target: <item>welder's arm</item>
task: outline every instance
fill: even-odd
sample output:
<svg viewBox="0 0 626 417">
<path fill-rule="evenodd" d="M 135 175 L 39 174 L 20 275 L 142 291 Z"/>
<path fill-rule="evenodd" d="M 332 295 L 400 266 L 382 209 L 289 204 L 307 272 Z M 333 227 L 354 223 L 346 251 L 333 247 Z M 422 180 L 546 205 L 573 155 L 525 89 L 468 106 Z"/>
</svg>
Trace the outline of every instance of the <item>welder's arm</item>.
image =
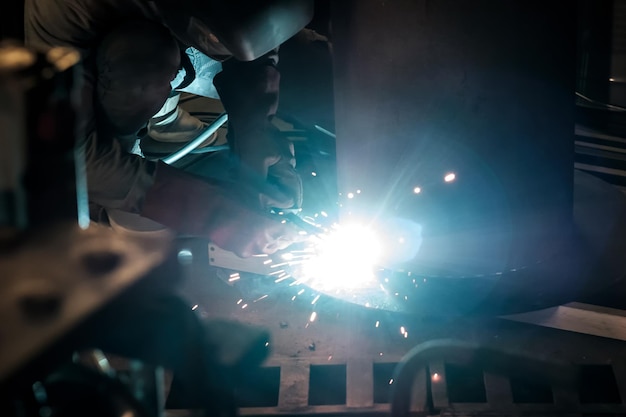
<svg viewBox="0 0 626 417">
<path fill-rule="evenodd" d="M 214 83 L 224 106 L 229 116 L 229 126 L 228 139 L 235 162 L 236 170 L 241 180 L 254 184 L 259 184 L 261 208 L 275 207 L 280 208 L 296 208 L 302 205 L 302 182 L 295 169 L 295 161 L 293 144 L 279 134 L 271 121 L 277 110 L 279 97 L 280 74 L 276 67 L 278 57 L 275 50 L 266 55 L 254 61 L 244 62 L 231 59 L 223 63 L 223 70 L 214 78 Z"/>
<path fill-rule="evenodd" d="M 223 183 L 196 177 L 160 162 L 156 167 L 154 183 L 146 193 L 140 214 L 172 228 L 180 233 L 205 236 L 219 247 L 233 252 L 243 257 L 264 253 L 271 253 L 285 248 L 299 239 L 299 230 L 289 223 L 284 224 L 258 209 L 254 208 L 250 202 L 257 198 L 254 194 L 247 192 L 245 186 L 231 183 Z"/>
<path fill-rule="evenodd" d="M 258 199 L 254 192 L 244 185 L 218 183 L 194 176 L 160 162 L 155 163 L 125 152 L 117 140 L 98 143 L 97 134 L 89 136 L 86 148 L 89 201 L 105 208 L 112 208 L 141 215 L 156 221 L 180 233 L 208 238 L 219 247 L 244 257 L 264 253 L 272 253 L 287 246 L 299 239 L 299 232 L 293 225 L 284 224 L 254 208 L 252 202 Z"/>
</svg>

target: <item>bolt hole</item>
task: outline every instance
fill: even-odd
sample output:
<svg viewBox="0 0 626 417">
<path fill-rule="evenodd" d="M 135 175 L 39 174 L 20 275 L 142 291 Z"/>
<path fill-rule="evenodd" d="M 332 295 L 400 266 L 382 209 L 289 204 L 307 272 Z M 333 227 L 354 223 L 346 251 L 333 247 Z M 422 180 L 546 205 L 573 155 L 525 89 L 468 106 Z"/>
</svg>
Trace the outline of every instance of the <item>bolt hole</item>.
<svg viewBox="0 0 626 417">
<path fill-rule="evenodd" d="M 27 295 L 19 298 L 18 303 L 19 308 L 25 318 L 30 321 L 39 323 L 48 321 L 54 319 L 60 312 L 62 303 L 60 297 L 56 295 Z"/>
<path fill-rule="evenodd" d="M 85 254 L 82 258 L 82 263 L 86 270 L 93 275 L 102 275 L 107 274 L 113 271 L 121 264 L 122 258 L 118 253 L 108 252 L 96 252 Z"/>
</svg>

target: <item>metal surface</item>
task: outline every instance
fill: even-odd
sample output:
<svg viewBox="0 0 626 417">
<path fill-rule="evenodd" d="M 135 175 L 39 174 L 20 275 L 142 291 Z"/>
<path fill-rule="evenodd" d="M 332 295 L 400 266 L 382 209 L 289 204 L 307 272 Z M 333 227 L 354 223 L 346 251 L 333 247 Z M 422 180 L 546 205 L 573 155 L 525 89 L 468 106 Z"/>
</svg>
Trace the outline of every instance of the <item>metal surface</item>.
<svg viewBox="0 0 626 417">
<path fill-rule="evenodd" d="M 205 241 L 187 241 L 183 247 L 194 253 L 194 263 L 188 267 L 185 293 L 191 308 L 207 319 L 224 318 L 266 328 L 270 333 L 271 356 L 265 364 L 265 371 L 250 379 L 247 385 L 248 400 L 239 413 L 243 415 L 310 415 L 329 414 L 390 415 L 389 395 L 393 367 L 416 345 L 432 340 L 450 338 L 481 346 L 486 346 L 552 360 L 562 360 L 575 365 L 603 365 L 613 369 L 622 401 L 615 403 L 590 403 L 579 399 L 578 391 L 554 387 L 552 400 L 547 403 L 526 404 L 511 392 L 517 382 L 509 376 L 494 375 L 491 370 L 484 373 L 484 385 L 487 401 L 471 403 L 459 400 L 454 394 L 459 389 L 457 380 L 447 375 L 445 360 L 433 360 L 428 363 L 430 377 L 435 378 L 431 390 L 431 402 L 442 415 L 473 416 L 515 413 L 537 416 L 560 414 L 565 404 L 575 404 L 575 414 L 619 414 L 626 411 L 626 366 L 623 341 L 558 330 L 504 320 L 465 316 L 447 320 L 427 315 L 417 316 L 368 308 L 317 293 L 302 286 L 279 285 L 267 277 L 242 273 L 237 280 L 230 281 L 207 264 Z M 331 373 L 326 379 L 315 378 L 330 365 L 342 371 L 339 375 Z M 337 402 L 337 392 L 346 395 Z M 413 410 L 418 411 L 419 402 L 414 402 Z M 321 396 L 327 401 L 315 402 Z M 312 311 L 317 313 L 312 322 Z M 187 415 L 178 411 L 174 415 Z"/>
<path fill-rule="evenodd" d="M 106 228 L 93 225 L 85 231 L 70 225 L 60 225 L 41 233 L 27 243 L 15 246 L 11 251 L 0 256 L 0 292 L 2 299 L 0 306 L 1 335 L 0 344 L 0 380 L 4 380 L 91 314 L 104 305 L 163 261 L 169 242 L 165 240 L 132 238 L 120 235 Z"/>
</svg>

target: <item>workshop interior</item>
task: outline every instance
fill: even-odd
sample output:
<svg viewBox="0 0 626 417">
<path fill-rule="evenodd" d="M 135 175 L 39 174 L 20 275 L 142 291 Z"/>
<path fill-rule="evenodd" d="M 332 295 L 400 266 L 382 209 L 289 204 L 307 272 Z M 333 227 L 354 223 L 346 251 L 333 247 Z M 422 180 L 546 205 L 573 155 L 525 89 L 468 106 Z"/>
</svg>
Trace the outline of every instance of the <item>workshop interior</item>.
<svg viewBox="0 0 626 417">
<path fill-rule="evenodd" d="M 219 24 L 234 31 L 230 41 L 246 55 L 268 18 L 280 27 L 304 20 L 307 26 L 280 46 L 281 100 L 273 122 L 278 134 L 292 142 L 304 192 L 301 208 L 288 212 L 277 209 L 267 214 L 298 227 L 303 241 L 276 252 L 241 258 L 204 238 L 176 234 L 153 221 L 138 225 L 124 212 L 111 213 L 105 223 L 90 219 L 84 157 L 76 127 L 81 119 L 80 55 L 69 48 L 38 50 L 23 46 L 23 1 L 2 1 L 0 20 L 0 384 L 0 416 L 12 417 L 350 416 L 625 416 L 626 404 L 626 0 L 271 0 L 255 3 L 246 14 L 251 31 L 226 18 Z M 203 178 L 220 178 L 228 174 L 228 117 L 219 99 L 183 93 L 179 105 L 209 126 L 189 143 L 161 144 L 142 138 L 139 153 Z M 239 16 L 239 8 L 254 3 L 205 0 Z M 202 145 L 215 133 L 216 143 Z"/>
</svg>

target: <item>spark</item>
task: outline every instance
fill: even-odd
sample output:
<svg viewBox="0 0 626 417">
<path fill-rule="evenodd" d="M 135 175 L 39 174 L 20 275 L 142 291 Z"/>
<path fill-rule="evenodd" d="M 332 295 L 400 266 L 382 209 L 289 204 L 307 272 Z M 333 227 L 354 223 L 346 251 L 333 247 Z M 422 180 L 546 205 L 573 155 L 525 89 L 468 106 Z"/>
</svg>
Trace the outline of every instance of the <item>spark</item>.
<svg viewBox="0 0 626 417">
<path fill-rule="evenodd" d="M 321 211 L 320 214 L 324 217 L 328 217 L 328 215 L 325 211 Z"/>
<path fill-rule="evenodd" d="M 271 273 L 269 273 L 270 277 L 272 275 L 279 275 L 285 272 L 285 270 L 283 269 L 281 270 L 275 271 Z"/>
<path fill-rule="evenodd" d="M 439 382 L 441 378 L 441 377 L 438 373 L 434 372 L 436 373 L 433 373 L 432 377 L 432 381 L 435 382 Z"/>
<path fill-rule="evenodd" d="M 351 192 L 347 194 L 347 197 L 350 199 L 354 198 L 354 193 Z"/>
<path fill-rule="evenodd" d="M 451 182 L 455 180 L 456 178 L 456 177 L 455 173 L 450 172 L 452 173 L 447 173 L 444 177 L 444 181 L 447 182 Z"/>
<path fill-rule="evenodd" d="M 269 347 L 269 342 L 266 342 L 265 345 L 265 347 Z"/>
<path fill-rule="evenodd" d="M 266 294 L 253 301 L 255 303 L 264 299 L 268 297 L 268 294 Z"/>
<path fill-rule="evenodd" d="M 285 280 L 286 280 L 292 276 L 290 275 L 287 274 L 287 275 L 278 278 L 273 282 L 277 283 L 281 282 Z"/>
<path fill-rule="evenodd" d="M 311 304 L 313 305 L 319 300 L 320 296 L 319 294 L 312 300 Z"/>
<path fill-rule="evenodd" d="M 317 173 L 315 172 L 311 172 L 311 175 L 315 177 L 316 175 L 317 177 Z"/>
<path fill-rule="evenodd" d="M 315 321 L 317 317 L 317 313 L 315 311 L 311 313 L 309 320 L 310 322 L 314 322 Z"/>
<path fill-rule="evenodd" d="M 295 301 L 295 300 L 297 297 L 298 296 L 293 296 L 291 299 L 291 301 Z"/>
<path fill-rule="evenodd" d="M 305 292 L 305 289 L 302 289 L 298 291 L 297 295 L 301 295 L 302 294 Z"/>
<path fill-rule="evenodd" d="M 241 308 L 244 309 L 249 305 L 247 304 L 243 304 Z"/>
<path fill-rule="evenodd" d="M 394 380 L 392 377 L 389 381 L 389 385 L 393 384 Z"/>
<path fill-rule="evenodd" d="M 414 194 L 418 194 L 421 193 L 422 190 L 421 187 L 416 187 L 418 186 L 414 187 L 413 192 Z"/>
<path fill-rule="evenodd" d="M 356 191 L 357 194 L 360 194 L 361 192 L 360 188 L 359 190 L 358 188 Z"/>
<path fill-rule="evenodd" d="M 272 259 L 268 259 L 264 261 L 263 264 L 266 265 L 270 264 L 274 261 Z"/>
<path fill-rule="evenodd" d="M 230 282 L 233 282 L 239 280 L 240 278 L 240 276 L 233 276 L 235 277 L 231 277 L 227 280 Z"/>
<path fill-rule="evenodd" d="M 401 326 L 400 329 L 400 333 L 404 335 L 406 332 L 406 330 L 404 326 Z"/>
<path fill-rule="evenodd" d="M 383 356 L 383 352 L 379 352 L 379 356 Z"/>
<path fill-rule="evenodd" d="M 405 332 L 404 334 L 404 338 L 408 338 L 408 332 Z"/>
<path fill-rule="evenodd" d="M 289 264 L 289 262 L 282 262 L 284 263 L 275 264 L 271 265 L 271 268 L 275 268 L 284 266 L 288 266 Z"/>
<path fill-rule="evenodd" d="M 333 356 L 331 355 L 328 356 L 328 361 L 330 361 L 331 360 Z"/>
<path fill-rule="evenodd" d="M 293 260 L 295 256 L 293 253 L 289 252 L 282 255 L 281 256 L 283 260 L 288 261 Z"/>
<path fill-rule="evenodd" d="M 192 310 L 195 310 L 199 307 L 198 304 L 195 304 L 192 308 Z"/>
<path fill-rule="evenodd" d="M 242 303 L 243 299 L 239 299 L 236 304 L 238 305 Z"/>
<path fill-rule="evenodd" d="M 377 329 L 379 327 L 380 323 L 379 321 L 376 321 L 375 326 Z"/>
<path fill-rule="evenodd" d="M 252 257 L 259 257 L 259 258 L 263 257 L 267 257 L 270 255 L 266 254 L 254 254 L 256 255 L 252 255 Z"/>
</svg>

